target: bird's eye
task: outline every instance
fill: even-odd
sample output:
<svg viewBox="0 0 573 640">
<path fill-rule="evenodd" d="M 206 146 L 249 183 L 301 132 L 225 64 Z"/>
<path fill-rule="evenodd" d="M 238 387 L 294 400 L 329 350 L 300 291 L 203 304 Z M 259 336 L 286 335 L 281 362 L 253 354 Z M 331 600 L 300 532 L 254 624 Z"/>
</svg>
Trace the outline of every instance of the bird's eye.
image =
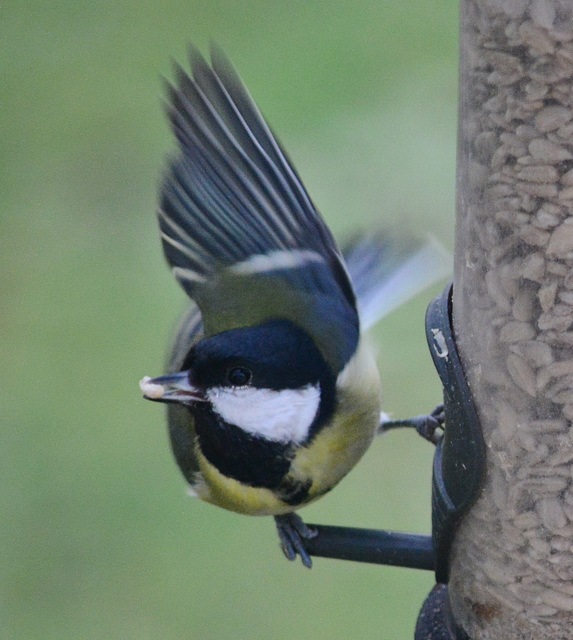
<svg viewBox="0 0 573 640">
<path fill-rule="evenodd" d="M 251 381 L 252 377 L 252 372 L 248 369 L 244 367 L 240 366 L 236 366 L 229 369 L 227 375 L 227 379 L 229 383 L 233 386 L 239 387 L 248 385 Z"/>
</svg>

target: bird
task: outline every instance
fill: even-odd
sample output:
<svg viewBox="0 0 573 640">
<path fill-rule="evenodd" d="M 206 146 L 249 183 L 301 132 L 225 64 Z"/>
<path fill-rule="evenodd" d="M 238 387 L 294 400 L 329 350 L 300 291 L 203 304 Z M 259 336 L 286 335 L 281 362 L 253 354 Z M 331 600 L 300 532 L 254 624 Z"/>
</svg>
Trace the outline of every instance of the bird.
<svg viewBox="0 0 573 640">
<path fill-rule="evenodd" d="M 166 82 L 165 109 L 179 148 L 169 160 L 161 183 L 158 220 L 164 256 L 191 302 L 178 328 L 164 375 L 139 381 L 144 398 L 165 403 L 172 452 L 193 496 L 236 513 L 274 517 L 282 550 L 290 561 L 299 556 L 306 567 L 313 566 L 304 542 L 317 534 L 296 512 L 331 491 L 361 459 L 377 433 L 397 426 L 382 409 L 381 378 L 365 331 L 393 307 L 440 276 L 434 271 L 436 250 L 416 246 L 391 234 L 371 233 L 352 241 L 341 251 L 287 155 L 223 50 L 212 44 L 210 65 L 195 46 L 189 47 L 190 74 L 175 62 L 175 82 Z"/>
</svg>

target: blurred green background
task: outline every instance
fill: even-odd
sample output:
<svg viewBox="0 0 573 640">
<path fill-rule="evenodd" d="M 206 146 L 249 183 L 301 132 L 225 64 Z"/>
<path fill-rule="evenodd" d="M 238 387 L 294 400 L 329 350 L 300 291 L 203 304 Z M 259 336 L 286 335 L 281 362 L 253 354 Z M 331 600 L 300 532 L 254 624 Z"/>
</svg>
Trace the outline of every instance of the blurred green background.
<svg viewBox="0 0 573 640">
<path fill-rule="evenodd" d="M 296 164 L 314 200 L 338 235 L 380 222 L 392 222 L 436 235 L 449 248 L 453 247 L 457 61 L 457 5 L 450 0 L 361 0 L 354 2 L 233 0 L 54 2 L 22 2 L 3 5 L 0 18 L 2 95 L 1 246 L 2 414 L 0 436 L 0 638 L 165 640 L 411 638 L 418 610 L 433 581 L 430 573 L 317 559 L 312 572 L 283 560 L 272 520 L 238 516 L 188 498 L 168 447 L 162 407 L 141 400 L 138 379 L 161 372 L 169 333 L 185 301 L 163 262 L 154 217 L 159 173 L 172 142 L 161 108 L 161 75 L 171 74 L 170 58 L 184 61 L 189 40 L 205 51 L 211 38 L 227 51 Z M 430 483 L 432 448 L 409 433 L 393 433 L 377 441 L 357 469 L 328 497 L 301 513 L 308 522 L 430 532 Z M 376 333 L 387 408 L 398 418 L 427 411 L 439 401 L 440 387 L 425 346 L 423 315 L 428 302 L 442 287 L 438 286 L 387 318 Z"/>
</svg>

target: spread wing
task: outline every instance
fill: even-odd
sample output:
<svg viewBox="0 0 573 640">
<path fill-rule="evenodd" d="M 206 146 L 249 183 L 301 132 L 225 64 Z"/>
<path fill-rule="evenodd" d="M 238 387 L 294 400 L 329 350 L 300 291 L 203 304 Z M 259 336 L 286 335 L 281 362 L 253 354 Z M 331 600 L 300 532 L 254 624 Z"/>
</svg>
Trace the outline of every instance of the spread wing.
<svg viewBox="0 0 573 640">
<path fill-rule="evenodd" d="M 176 278 L 201 311 L 206 335 L 279 316 L 286 317 L 298 323 L 312 335 L 336 371 L 353 355 L 358 338 L 358 319 L 354 294 L 344 263 L 331 233 L 316 210 L 295 170 L 228 60 L 217 48 L 212 51 L 211 67 L 194 48 L 190 50 L 192 78 L 178 65 L 175 86 L 168 86 L 167 111 L 179 145 L 179 154 L 171 161 L 162 186 L 159 217 L 164 252 Z"/>
</svg>

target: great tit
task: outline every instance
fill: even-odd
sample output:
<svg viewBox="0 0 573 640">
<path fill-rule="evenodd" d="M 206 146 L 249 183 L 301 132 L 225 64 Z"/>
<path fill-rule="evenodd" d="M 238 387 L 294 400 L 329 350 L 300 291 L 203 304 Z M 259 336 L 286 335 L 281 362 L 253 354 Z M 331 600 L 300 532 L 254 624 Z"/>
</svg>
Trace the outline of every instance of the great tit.
<svg viewBox="0 0 573 640">
<path fill-rule="evenodd" d="M 384 313 L 443 274 L 435 272 L 435 251 L 426 249 L 412 255 L 409 246 L 376 235 L 354 244 L 345 258 L 312 202 L 292 164 L 225 55 L 213 47 L 211 67 L 194 48 L 190 51 L 192 77 L 176 65 L 176 85 L 168 85 L 167 111 L 180 151 L 170 162 L 162 184 L 158 217 L 164 253 L 174 275 L 192 301 L 178 329 L 165 376 L 142 379 L 140 386 L 146 399 L 168 403 L 167 415 L 172 451 L 193 495 L 226 509 L 249 515 L 274 516 L 285 556 L 292 560 L 298 553 L 307 567 L 312 565 L 303 540 L 315 534 L 294 511 L 326 494 L 358 463 L 387 416 L 382 411 L 379 372 L 363 332 Z"/>
</svg>

